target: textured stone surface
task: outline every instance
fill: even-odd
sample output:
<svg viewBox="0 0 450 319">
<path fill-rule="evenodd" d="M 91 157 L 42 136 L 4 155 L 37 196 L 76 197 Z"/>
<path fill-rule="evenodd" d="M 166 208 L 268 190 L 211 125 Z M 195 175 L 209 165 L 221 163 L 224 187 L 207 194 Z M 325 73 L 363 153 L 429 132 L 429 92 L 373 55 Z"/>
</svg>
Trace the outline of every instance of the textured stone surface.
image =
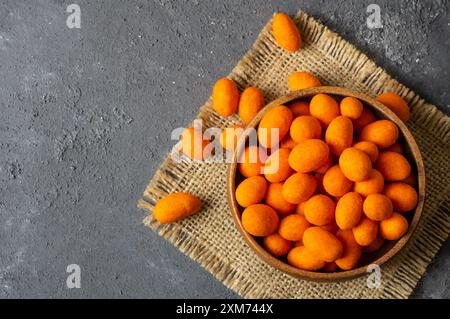
<svg viewBox="0 0 450 319">
<path fill-rule="evenodd" d="M 381 8 L 383 29 L 369 30 L 365 23 L 367 5 L 373 1 L 265 1 L 201 1 L 191 0 L 163 1 L 78 1 L 82 11 L 81 30 L 67 29 L 65 7 L 71 2 L 4 0 L 0 6 L 0 297 L 237 297 L 198 265 L 141 224 L 143 213 L 136 209 L 136 203 L 148 180 L 174 143 L 170 138 L 171 129 L 188 124 L 208 95 L 215 80 L 228 72 L 248 49 L 262 27 L 274 11 L 280 10 L 293 14 L 299 7 L 318 18 L 364 51 L 397 78 L 449 114 L 450 24 L 448 1 L 377 1 Z M 449 285 L 450 247 L 448 241 L 416 289 L 415 297 L 450 297 Z M 82 289 L 66 289 L 66 266 L 74 262 L 82 267 Z"/>
</svg>

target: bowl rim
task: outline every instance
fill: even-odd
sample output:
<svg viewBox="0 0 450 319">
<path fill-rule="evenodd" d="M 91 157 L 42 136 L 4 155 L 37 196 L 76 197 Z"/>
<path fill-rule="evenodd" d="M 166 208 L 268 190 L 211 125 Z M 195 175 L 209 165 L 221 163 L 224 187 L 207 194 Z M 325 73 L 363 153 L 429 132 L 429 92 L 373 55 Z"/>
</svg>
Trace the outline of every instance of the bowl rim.
<svg viewBox="0 0 450 319">
<path fill-rule="evenodd" d="M 276 99 L 264 106 L 246 127 L 234 150 L 231 163 L 228 164 L 227 185 L 227 198 L 234 222 L 239 231 L 244 238 L 248 246 L 264 261 L 270 265 L 294 277 L 314 281 L 340 281 L 347 280 L 361 276 L 370 271 L 367 266 L 375 264 L 379 266 L 383 265 L 396 255 L 407 243 L 416 229 L 421 217 L 423 210 L 425 195 L 425 171 L 422 156 L 414 138 L 406 126 L 391 110 L 375 99 L 365 94 L 353 91 L 345 88 L 329 86 L 321 86 L 292 92 L 286 95 Z M 357 98 L 374 109 L 384 118 L 392 121 L 398 126 L 400 134 L 403 136 L 410 149 L 411 156 L 414 160 L 417 173 L 417 179 L 418 203 L 414 211 L 408 214 L 414 214 L 407 232 L 403 237 L 396 241 L 394 245 L 370 264 L 361 266 L 351 270 L 330 273 L 309 271 L 296 268 L 273 256 L 269 253 L 257 242 L 253 236 L 246 232 L 241 223 L 241 213 L 235 197 L 235 185 L 237 169 L 237 156 L 241 151 L 247 140 L 251 128 L 256 128 L 264 114 L 274 107 L 285 104 L 294 100 L 311 97 L 320 93 L 338 96 L 349 96 Z"/>
</svg>

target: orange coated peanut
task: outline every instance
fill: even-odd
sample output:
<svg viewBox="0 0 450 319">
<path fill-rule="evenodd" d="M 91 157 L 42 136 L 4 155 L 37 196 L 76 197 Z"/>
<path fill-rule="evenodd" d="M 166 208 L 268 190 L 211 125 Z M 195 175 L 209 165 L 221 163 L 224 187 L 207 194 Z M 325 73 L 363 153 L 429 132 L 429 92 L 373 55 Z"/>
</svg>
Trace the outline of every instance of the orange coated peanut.
<svg viewBox="0 0 450 319">
<path fill-rule="evenodd" d="M 312 74 L 308 72 L 304 71 L 299 71 L 301 72 L 295 72 L 289 75 L 288 80 L 288 85 L 291 91 L 295 91 L 309 88 L 321 86 L 322 85 L 319 79 Z"/>
<path fill-rule="evenodd" d="M 259 124 L 258 131 L 258 138 L 259 142 L 263 147 L 270 148 L 278 144 L 285 136 L 289 131 L 290 126 L 292 122 L 293 116 L 291 110 L 285 106 L 281 105 L 280 106 L 276 106 L 270 110 L 264 115 Z"/>
<path fill-rule="evenodd" d="M 310 104 L 310 114 L 318 119 L 321 123 L 323 127 L 327 127 L 332 120 L 340 115 L 340 110 L 338 104 L 334 98 L 326 94 L 317 94 L 311 99 Z"/>
<path fill-rule="evenodd" d="M 290 248 L 292 243 L 289 241 L 280 236 L 277 232 L 268 236 L 264 237 L 263 244 L 266 250 L 271 254 L 276 257 L 280 257 L 286 255 L 288 252 Z"/>
<path fill-rule="evenodd" d="M 215 84 L 213 88 L 212 98 L 212 102 L 215 109 L 218 114 L 222 116 L 227 116 L 231 115 L 235 113 L 237 109 L 239 101 L 239 93 L 235 83 L 231 80 L 227 78 L 220 78 Z"/>
<path fill-rule="evenodd" d="M 352 230 L 339 230 L 336 235 L 343 245 L 343 253 L 341 257 L 335 261 L 338 267 L 344 270 L 350 270 L 356 267 L 361 257 L 362 253 L 361 245 L 360 247 L 355 239 Z"/>
<path fill-rule="evenodd" d="M 368 155 L 371 160 L 372 163 L 374 163 L 378 157 L 379 153 L 378 147 L 373 143 L 368 141 L 362 141 L 353 145 L 353 147 L 358 149 L 364 152 Z"/>
<path fill-rule="evenodd" d="M 392 92 L 385 92 L 377 97 L 377 100 L 382 103 L 386 106 L 398 116 L 403 122 L 407 122 L 408 118 L 409 120 L 410 112 L 407 103 L 398 95 Z"/>
<path fill-rule="evenodd" d="M 244 151 L 241 155 L 238 165 L 239 172 L 245 177 L 250 177 L 259 175 L 263 174 L 263 170 L 264 164 L 267 158 L 265 152 L 261 149 L 256 146 L 252 145 L 253 146 L 246 147 Z"/>
<path fill-rule="evenodd" d="M 364 197 L 366 197 L 371 194 L 381 193 L 383 191 L 384 185 L 384 179 L 381 173 L 375 169 L 372 169 L 370 173 L 368 178 L 360 182 L 355 182 L 353 189 L 353 191 L 357 192 L 358 193 Z"/>
<path fill-rule="evenodd" d="M 380 233 L 383 238 L 387 240 L 396 240 L 400 238 L 407 232 L 408 228 L 408 222 L 405 217 L 398 213 L 394 212 L 391 217 L 384 220 L 380 222 Z"/>
<path fill-rule="evenodd" d="M 363 111 L 363 103 L 356 98 L 352 97 L 346 97 L 340 101 L 340 111 L 342 115 L 347 117 L 352 120 L 354 120 L 358 119 L 361 115 Z"/>
<path fill-rule="evenodd" d="M 393 212 L 393 206 L 391 200 L 386 196 L 382 194 L 369 194 L 365 199 L 363 205 L 363 210 L 366 216 L 370 219 L 376 221 L 380 221 L 385 219 L 389 217 Z"/>
<path fill-rule="evenodd" d="M 415 189 L 406 183 L 402 183 L 398 182 L 400 183 L 395 183 L 387 184 L 384 189 L 383 192 L 392 202 L 395 211 L 402 212 L 407 212 L 413 210 L 416 206 L 418 202 L 418 195 Z"/>
<path fill-rule="evenodd" d="M 284 13 L 276 13 L 273 19 L 273 23 L 272 28 L 274 38 L 278 45 L 284 49 L 289 52 L 294 52 L 300 49 L 302 44 L 302 40 L 299 31 L 296 26 L 293 20 L 289 16 Z"/>
<path fill-rule="evenodd" d="M 246 179 L 240 183 L 236 190 L 236 200 L 240 206 L 245 207 L 259 203 L 263 200 L 266 193 L 267 187 L 267 183 L 265 179 L 261 176 L 254 176 Z"/>
<path fill-rule="evenodd" d="M 290 130 L 290 135 L 293 140 L 297 143 L 303 142 L 309 139 L 320 139 L 322 131 L 321 123 L 315 118 L 311 116 L 306 115 L 304 116 L 300 116 L 294 119 L 291 125 Z"/>
<path fill-rule="evenodd" d="M 374 143 L 381 149 L 390 147 L 397 141 L 399 134 L 398 128 L 395 123 L 389 120 L 379 120 L 369 124 L 363 128 L 359 138 L 360 141 L 369 141 Z"/>
<path fill-rule="evenodd" d="M 305 216 L 308 221 L 312 224 L 318 226 L 323 226 L 334 222 L 335 218 L 335 203 L 332 199 L 325 195 L 319 194 L 312 197 L 306 202 L 305 207 Z"/>
<path fill-rule="evenodd" d="M 353 126 L 352 121 L 348 118 L 344 116 L 338 116 L 331 121 L 328 126 L 325 133 L 325 140 L 329 147 L 330 151 L 333 155 L 338 156 L 347 148 L 351 146 L 353 141 Z"/>
<path fill-rule="evenodd" d="M 326 164 L 329 158 L 329 149 L 326 143 L 319 139 L 310 139 L 296 145 L 292 150 L 289 156 L 289 164 L 295 171 L 303 173 L 311 172 L 317 169 Z"/>
<path fill-rule="evenodd" d="M 309 102 L 306 101 L 296 100 L 289 104 L 289 108 L 290 108 L 293 114 L 294 118 L 300 116 L 306 115 L 310 115 L 309 108 Z"/>
<path fill-rule="evenodd" d="M 352 147 L 344 150 L 339 158 L 339 165 L 344 175 L 350 180 L 355 182 L 359 182 L 364 180 L 368 178 L 372 169 L 372 163 L 368 155 L 362 151 L 358 149 Z"/>
<path fill-rule="evenodd" d="M 339 199 L 336 205 L 335 216 L 336 222 L 340 229 L 346 230 L 351 229 L 359 224 L 361 219 L 363 215 L 363 201 L 361 197 L 358 193 L 354 192 L 349 192 L 343 196 Z"/>
<path fill-rule="evenodd" d="M 242 216 L 242 224 L 245 230 L 249 233 L 254 236 L 261 237 L 267 236 L 275 232 L 278 228 L 279 218 L 275 210 L 269 206 L 264 204 L 256 204 L 248 207 L 243 211 Z"/>
<path fill-rule="evenodd" d="M 325 190 L 329 195 L 333 196 L 338 197 L 342 196 L 348 192 L 349 192 L 353 185 L 353 182 L 346 178 L 338 164 L 327 170 L 323 178 L 323 186 Z"/>
<path fill-rule="evenodd" d="M 316 271 L 319 270 L 325 266 L 326 262 L 318 258 L 315 254 L 311 252 L 304 246 L 298 246 L 290 250 L 287 256 L 288 263 L 293 266 L 300 269 L 312 271 Z"/>
<path fill-rule="evenodd" d="M 246 124 L 248 124 L 258 112 L 262 109 L 265 104 L 263 93 L 258 88 L 254 87 L 247 87 L 242 93 L 240 97 L 238 108 L 238 113 L 241 120 Z"/>
<path fill-rule="evenodd" d="M 281 148 L 274 152 L 270 155 L 265 163 L 264 170 L 264 174 L 267 180 L 273 183 L 277 182 L 281 182 L 287 179 L 294 172 L 290 166 L 288 160 L 290 152 L 290 149 L 285 148 Z"/>
<path fill-rule="evenodd" d="M 391 152 L 382 152 L 375 163 L 375 167 L 383 176 L 386 181 L 400 181 L 406 178 L 410 175 L 411 171 L 411 167 L 409 163 L 406 158 L 402 155 L 395 152 Z"/>
<path fill-rule="evenodd" d="M 283 184 L 282 193 L 284 199 L 289 202 L 293 204 L 299 204 L 305 201 L 311 197 L 315 193 L 317 186 L 317 181 L 315 177 L 309 174 L 301 173 L 295 173 L 288 178 Z"/>
<path fill-rule="evenodd" d="M 286 215 L 292 213 L 296 207 L 296 205 L 289 202 L 285 200 L 282 194 L 283 184 L 281 183 L 270 183 L 269 185 L 264 199 L 266 204 L 270 206 L 276 210 L 280 215 Z"/>
<path fill-rule="evenodd" d="M 201 202 L 198 198 L 191 194 L 184 192 L 177 192 L 169 195 L 159 200 L 155 206 L 153 211 L 153 215 L 158 222 L 163 223 L 169 223 L 177 221 L 185 218 L 194 214 L 200 210 L 201 206 Z"/>
<path fill-rule="evenodd" d="M 303 236 L 305 230 L 311 226 L 309 222 L 306 220 L 305 216 L 298 214 L 292 214 L 283 218 L 280 222 L 279 228 L 278 232 L 284 239 L 292 241 L 298 241 L 302 240 Z"/>
<path fill-rule="evenodd" d="M 360 223 L 356 226 L 352 228 L 353 234 L 356 241 L 360 246 L 367 246 L 371 244 L 376 238 L 378 233 L 378 222 L 372 220 L 364 216 L 363 216 Z"/>
<path fill-rule="evenodd" d="M 343 246 L 339 239 L 334 235 L 327 231 L 319 227 L 316 226 L 306 229 L 303 235 L 303 242 L 305 247 L 320 259 L 328 262 L 332 262 L 341 257 L 343 252 Z"/>
<path fill-rule="evenodd" d="M 202 160 L 206 158 L 205 150 L 207 146 L 211 143 L 206 139 L 205 139 L 203 134 L 200 129 L 195 129 L 192 127 L 184 130 L 181 137 L 182 151 L 185 155 L 192 159 L 198 160 Z"/>
</svg>

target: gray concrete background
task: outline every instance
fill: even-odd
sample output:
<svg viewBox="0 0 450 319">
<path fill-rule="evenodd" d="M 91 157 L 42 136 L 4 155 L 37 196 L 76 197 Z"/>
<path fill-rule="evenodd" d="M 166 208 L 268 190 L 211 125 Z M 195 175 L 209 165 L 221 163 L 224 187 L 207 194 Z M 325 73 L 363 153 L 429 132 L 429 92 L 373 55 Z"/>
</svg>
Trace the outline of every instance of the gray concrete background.
<svg viewBox="0 0 450 319">
<path fill-rule="evenodd" d="M 81 0 L 59 1 L 32 1 L 2 0 L 0 9 L 0 297 L 61 297 L 65 298 L 94 297 L 193 297 L 232 298 L 237 297 L 198 265 L 140 223 L 144 213 L 136 209 L 136 203 L 148 180 L 171 147 L 170 133 L 173 128 L 185 125 L 193 119 L 199 107 L 209 95 L 214 81 L 228 72 L 249 48 L 262 27 L 275 11 L 281 10 L 293 15 L 299 7 L 319 19 L 353 43 L 399 79 L 449 114 L 450 18 L 448 1 L 316 1 L 186 1 L 91 1 Z M 415 297 L 450 297 L 449 281 L 450 247 L 448 240 L 416 289 Z M 381 6 L 383 29 L 369 30 L 365 24 L 367 4 L 374 2 Z M 73 262 L 82 267 L 82 289 L 66 289 L 66 266 Z M 73 2 L 80 4 L 82 16 L 80 31 L 66 28 L 66 6 Z"/>
</svg>

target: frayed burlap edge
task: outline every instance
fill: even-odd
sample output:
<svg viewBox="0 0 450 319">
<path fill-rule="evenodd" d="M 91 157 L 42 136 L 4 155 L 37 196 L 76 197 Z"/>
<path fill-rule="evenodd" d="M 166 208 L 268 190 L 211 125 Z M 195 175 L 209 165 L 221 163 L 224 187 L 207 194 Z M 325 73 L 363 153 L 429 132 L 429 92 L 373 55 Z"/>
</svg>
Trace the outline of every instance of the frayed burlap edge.
<svg viewBox="0 0 450 319">
<path fill-rule="evenodd" d="M 365 55 L 333 32 L 301 11 L 296 16 L 295 20 L 301 31 L 305 46 L 304 51 L 311 50 L 311 56 L 322 54 L 353 76 L 347 79 L 337 79 L 329 78 L 326 84 L 344 86 L 372 95 L 376 95 L 384 90 L 394 91 L 403 96 L 410 106 L 414 124 L 410 128 L 416 138 L 420 137 L 420 132 L 431 134 L 435 140 L 436 154 L 444 153 L 444 158 L 448 159 L 448 141 L 450 134 L 450 120 L 434 106 L 426 102 L 411 90 L 392 78 Z M 441 181 L 435 183 L 442 186 L 427 187 L 426 212 L 415 234 L 405 249 L 383 270 L 385 274 L 383 288 L 369 294 L 361 292 L 343 293 L 339 292 L 340 286 L 336 286 L 337 291 L 328 294 L 324 297 L 333 297 L 408 298 L 433 257 L 447 238 L 450 231 L 450 219 L 448 215 L 450 204 L 448 196 L 450 188 L 448 179 L 445 175 Z M 151 214 L 143 220 L 146 225 L 154 230 L 200 264 L 228 287 L 243 297 L 252 298 L 282 297 L 320 298 L 325 296 L 309 293 L 272 293 L 275 287 L 255 282 L 248 274 L 233 266 L 233 264 L 215 251 L 214 244 L 197 239 L 188 228 L 179 223 L 164 225 L 157 223 Z M 237 82 L 241 89 L 251 84 L 256 85 L 261 74 L 272 70 L 267 57 L 277 55 L 275 61 L 286 59 L 290 63 L 291 56 L 278 48 L 270 32 L 271 22 L 268 22 L 250 50 L 228 76 Z M 168 156 L 151 180 L 144 193 L 144 199 L 139 201 L 138 207 L 150 213 L 156 200 L 166 195 L 175 189 L 184 189 L 186 181 L 183 176 L 192 170 L 191 163 L 187 160 L 175 164 Z M 224 127 L 239 120 L 236 116 L 226 119 L 220 117 L 213 110 L 209 99 L 201 108 L 198 118 L 202 120 L 205 127 L 216 126 Z M 267 102 L 288 92 L 273 89 L 269 86 L 263 88 Z M 316 286 L 321 284 L 299 281 L 299 285 L 306 285 Z M 438 178 L 426 171 L 429 185 L 432 178 Z M 424 157 L 427 171 L 427 161 L 434 159 Z M 444 175 L 449 171 L 445 163 Z M 433 202 L 427 204 L 429 197 Z M 320 76 L 320 69 L 315 72 Z"/>
</svg>

